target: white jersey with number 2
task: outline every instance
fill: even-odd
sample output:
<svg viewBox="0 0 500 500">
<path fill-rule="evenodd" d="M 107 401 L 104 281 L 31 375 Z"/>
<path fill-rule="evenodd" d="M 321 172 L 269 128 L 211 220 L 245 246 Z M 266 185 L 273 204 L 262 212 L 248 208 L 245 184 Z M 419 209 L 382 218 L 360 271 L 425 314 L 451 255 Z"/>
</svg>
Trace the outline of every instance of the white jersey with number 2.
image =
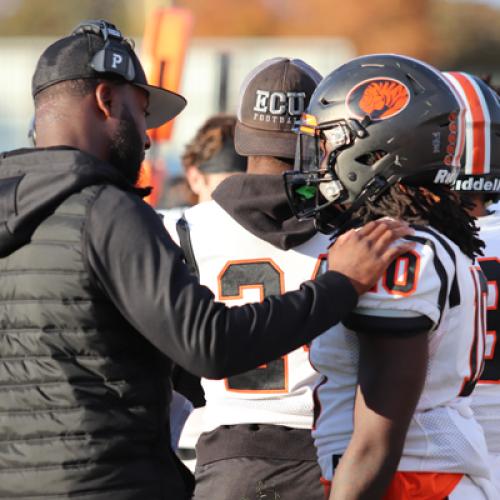
<svg viewBox="0 0 500 500">
<path fill-rule="evenodd" d="M 213 200 L 193 207 L 186 211 L 185 218 L 189 224 L 191 241 L 200 275 L 200 282 L 212 290 L 218 300 L 230 306 L 262 300 L 265 296 L 298 289 L 302 282 L 314 278 L 321 270 L 329 240 L 327 236 L 317 234 L 306 242 L 290 250 L 282 250 L 255 236 L 240 225 Z M 202 380 L 207 403 L 204 412 L 204 431 L 209 431 L 219 426 L 252 423 L 281 425 L 297 428 L 311 428 L 313 419 L 313 403 L 312 392 L 318 375 L 309 362 L 309 348 L 305 346 L 279 359 L 245 373 L 222 380 Z"/>
</svg>

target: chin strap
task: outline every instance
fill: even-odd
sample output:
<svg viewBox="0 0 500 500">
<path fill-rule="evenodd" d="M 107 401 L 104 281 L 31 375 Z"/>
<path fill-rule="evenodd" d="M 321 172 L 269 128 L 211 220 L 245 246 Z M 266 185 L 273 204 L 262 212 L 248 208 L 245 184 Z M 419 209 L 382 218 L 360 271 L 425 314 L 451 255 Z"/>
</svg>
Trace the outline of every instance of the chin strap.
<svg viewBox="0 0 500 500">
<path fill-rule="evenodd" d="M 400 176 L 393 176 L 388 179 L 376 175 L 365 187 L 358 197 L 349 208 L 342 212 L 337 216 L 330 220 L 323 220 L 321 212 L 316 214 L 315 223 L 317 230 L 325 234 L 331 235 L 331 241 L 352 228 L 360 226 L 360 221 L 352 219 L 352 215 L 366 200 L 373 201 L 394 184 L 400 180 Z"/>
</svg>

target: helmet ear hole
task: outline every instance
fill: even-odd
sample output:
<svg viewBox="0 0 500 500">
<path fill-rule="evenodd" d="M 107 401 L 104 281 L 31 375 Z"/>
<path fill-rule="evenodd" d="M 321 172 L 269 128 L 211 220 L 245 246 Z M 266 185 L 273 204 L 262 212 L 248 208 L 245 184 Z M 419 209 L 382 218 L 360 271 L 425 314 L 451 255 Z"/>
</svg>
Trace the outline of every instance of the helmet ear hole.
<svg viewBox="0 0 500 500">
<path fill-rule="evenodd" d="M 375 164 L 375 163 L 386 155 L 387 155 L 387 152 L 383 150 L 375 150 L 357 157 L 355 159 L 357 162 L 367 166 L 371 166 Z"/>
</svg>

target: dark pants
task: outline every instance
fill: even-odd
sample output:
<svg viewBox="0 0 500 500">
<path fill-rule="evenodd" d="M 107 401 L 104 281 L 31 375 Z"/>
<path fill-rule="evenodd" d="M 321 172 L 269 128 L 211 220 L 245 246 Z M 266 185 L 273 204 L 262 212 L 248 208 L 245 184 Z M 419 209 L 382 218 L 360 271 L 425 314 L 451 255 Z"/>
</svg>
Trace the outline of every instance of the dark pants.
<svg viewBox="0 0 500 500">
<path fill-rule="evenodd" d="M 313 443 L 309 431 L 284 428 L 279 426 L 226 426 L 201 436 L 198 448 L 203 447 L 202 460 L 198 462 L 195 472 L 196 484 L 193 500 L 324 500 L 323 488 L 320 482 L 320 469 L 316 461 Z M 294 454 L 293 449 L 299 451 L 300 447 L 302 452 Z M 210 454 L 211 448 L 215 448 L 214 453 Z"/>
</svg>

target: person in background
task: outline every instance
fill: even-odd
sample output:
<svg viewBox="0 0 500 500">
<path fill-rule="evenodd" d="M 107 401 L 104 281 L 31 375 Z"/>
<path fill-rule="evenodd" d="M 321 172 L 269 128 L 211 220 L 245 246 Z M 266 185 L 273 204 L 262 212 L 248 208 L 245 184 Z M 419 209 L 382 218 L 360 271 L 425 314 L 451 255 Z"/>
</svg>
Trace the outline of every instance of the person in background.
<svg viewBox="0 0 500 500">
<path fill-rule="evenodd" d="M 246 159 L 235 151 L 234 144 L 234 131 L 237 118 L 231 115 L 219 114 L 208 118 L 198 130 L 193 138 L 186 146 L 181 159 L 187 181 L 191 189 L 198 197 L 198 203 L 210 200 L 213 190 L 225 179 L 236 173 L 246 172 Z"/>
<path fill-rule="evenodd" d="M 236 117 L 232 115 L 218 114 L 207 119 L 197 131 L 192 140 L 187 144 L 181 157 L 181 161 L 184 171 L 184 178 L 178 177 L 174 180 L 171 188 L 166 190 L 162 201 L 167 207 L 160 206 L 158 212 L 163 216 L 166 227 L 175 233 L 175 225 L 187 207 L 210 200 L 213 191 L 220 182 L 234 174 L 245 172 L 246 168 L 246 158 L 240 155 L 235 151 L 234 140 Z M 179 195 L 185 196 L 179 200 Z"/>
<path fill-rule="evenodd" d="M 157 208 L 160 210 L 173 210 L 177 209 L 182 211 L 194 205 L 198 202 L 198 198 L 188 185 L 186 178 L 182 174 L 166 178 L 163 192 Z"/>
<path fill-rule="evenodd" d="M 165 222 L 165 226 L 175 226 L 177 220 L 182 217 L 186 209 L 194 205 L 198 202 L 198 197 L 191 189 L 186 179 L 182 174 L 174 177 L 170 177 L 166 179 L 162 196 L 156 209 Z"/>
<path fill-rule="evenodd" d="M 198 130 L 193 138 L 186 146 L 181 159 L 188 187 L 195 195 L 199 204 L 210 200 L 213 191 L 220 182 L 235 174 L 245 172 L 246 168 L 246 158 L 240 155 L 235 151 L 234 140 L 236 117 L 232 115 L 219 114 L 209 117 Z M 204 410 L 205 401 L 203 388 L 201 387 L 199 378 L 188 373 L 179 366 L 174 366 L 172 376 L 174 388 L 192 403 L 195 409 L 182 434 L 178 454 L 190 468 L 194 468 L 195 460 L 194 446 L 201 431 L 200 423 Z M 173 236 L 177 234 L 176 226 L 177 222 L 185 212 L 185 207 L 181 209 L 159 210 L 166 227 Z"/>
<path fill-rule="evenodd" d="M 235 138 L 236 151 L 248 160 L 247 173 L 232 176 L 221 182 L 212 194 L 213 199 L 185 211 L 181 233 L 186 256 L 193 256 L 192 267 L 197 270 L 201 283 L 209 286 L 219 300 L 230 306 L 264 298 L 268 295 L 296 289 L 302 281 L 321 273 L 330 237 L 316 232 L 313 222 L 299 222 L 289 207 L 281 175 L 292 168 L 296 139 L 293 129 L 321 78 L 318 72 L 299 59 L 275 58 L 265 61 L 250 72 L 241 87 Z M 308 359 L 308 348 L 305 344 L 289 354 L 248 372 L 221 380 L 202 379 L 206 402 L 200 426 L 203 431 L 196 446 L 197 451 L 195 500 L 222 500 L 268 498 L 288 500 L 322 500 L 323 494 L 311 431 L 313 419 L 313 387 L 318 378 Z"/>
<path fill-rule="evenodd" d="M 476 418 L 484 430 L 491 461 L 491 477 L 500 490 L 500 426 L 498 418 L 500 411 L 500 346 L 497 341 L 500 330 L 499 301 L 500 279 L 500 211 L 498 206 L 492 205 L 498 202 L 500 191 L 500 111 L 499 98 L 497 92 L 476 76 L 462 72 L 443 73 L 461 96 L 466 106 L 465 121 L 466 125 L 465 146 L 460 172 L 454 187 L 468 208 L 469 213 L 476 218 L 479 229 L 479 236 L 485 243 L 483 254 L 477 260 L 488 281 L 488 308 L 486 322 L 486 345 L 484 369 L 472 395 L 472 408 Z"/>
</svg>

